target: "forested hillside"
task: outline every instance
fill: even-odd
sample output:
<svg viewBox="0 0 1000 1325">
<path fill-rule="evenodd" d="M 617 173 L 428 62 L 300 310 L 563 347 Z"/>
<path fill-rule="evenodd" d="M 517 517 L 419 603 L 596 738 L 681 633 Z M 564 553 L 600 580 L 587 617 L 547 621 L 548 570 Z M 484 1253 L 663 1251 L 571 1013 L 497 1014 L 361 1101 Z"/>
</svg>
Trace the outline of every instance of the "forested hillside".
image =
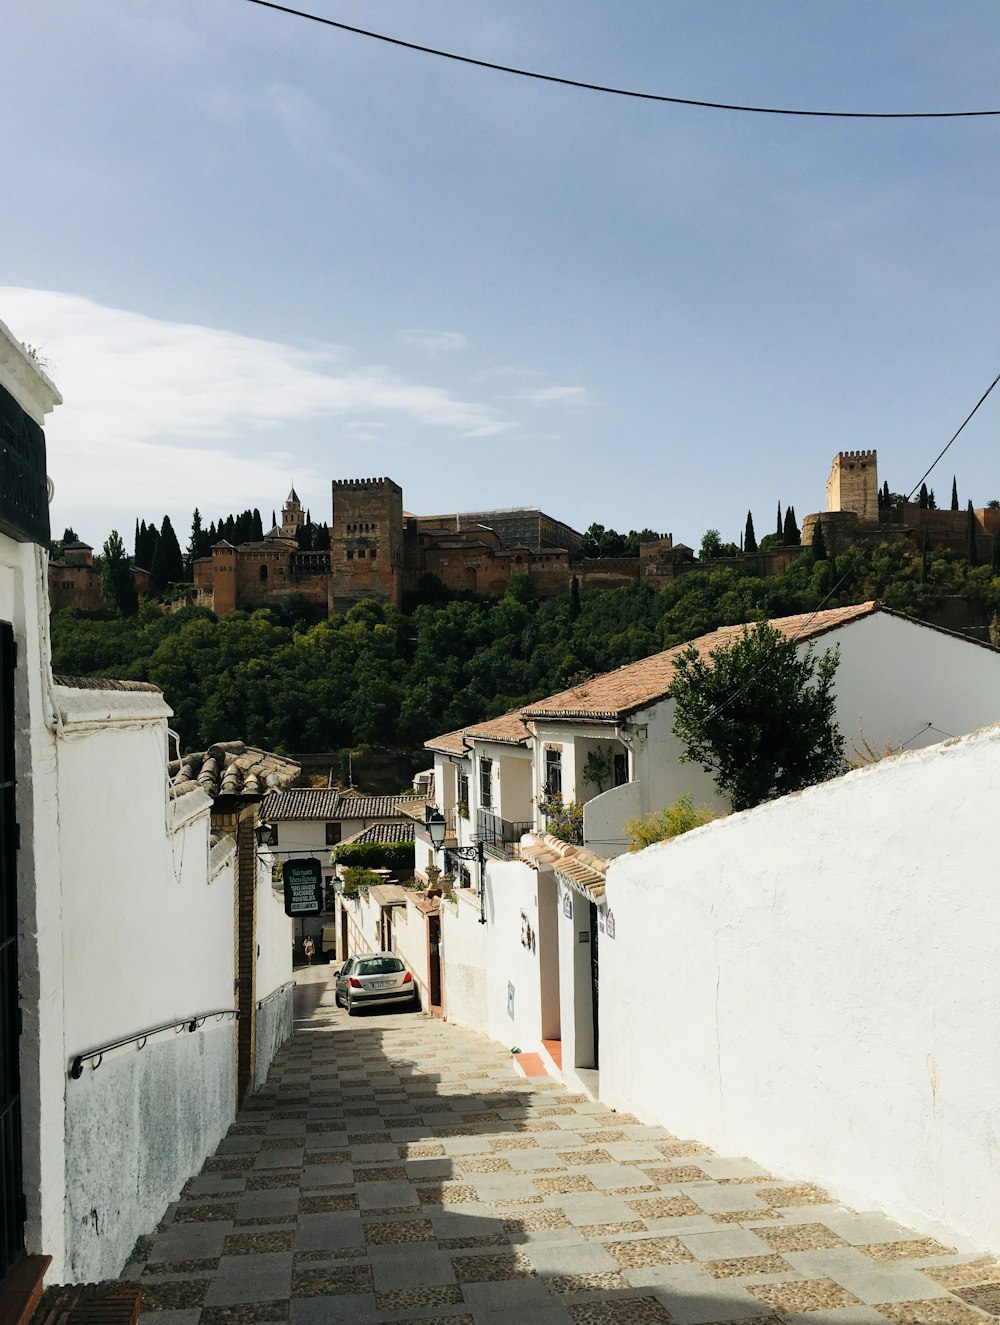
<svg viewBox="0 0 1000 1325">
<path fill-rule="evenodd" d="M 827 607 L 875 598 L 902 610 L 933 619 L 949 596 L 963 596 L 976 620 L 988 623 L 1000 608 L 1000 577 L 992 566 L 969 566 L 963 558 L 947 552 L 918 553 L 899 543 L 816 561 L 807 550 L 781 575 L 760 579 L 731 570 L 684 575 L 658 593 L 645 586 L 535 601 L 525 576 L 501 600 L 426 602 L 406 614 L 370 601 L 321 623 L 308 625 L 291 598 L 280 611 L 238 613 L 218 620 L 207 610 L 189 607 L 168 616 L 159 604 L 145 602 L 133 618 L 95 619 L 68 610 L 55 615 L 52 627 L 54 670 L 62 675 L 99 675 L 152 681 L 164 690 L 185 749 L 236 736 L 279 751 L 305 753 L 371 745 L 417 751 L 426 738 L 487 717 L 726 624 L 811 610 L 837 585 Z"/>
</svg>

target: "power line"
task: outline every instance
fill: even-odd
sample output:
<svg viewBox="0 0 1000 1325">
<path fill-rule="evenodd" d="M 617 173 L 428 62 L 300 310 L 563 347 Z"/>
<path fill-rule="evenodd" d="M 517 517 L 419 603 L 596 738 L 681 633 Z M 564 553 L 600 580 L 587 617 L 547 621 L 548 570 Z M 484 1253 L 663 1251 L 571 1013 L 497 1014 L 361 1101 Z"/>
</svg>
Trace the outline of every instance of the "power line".
<svg viewBox="0 0 1000 1325">
<path fill-rule="evenodd" d="M 907 500 L 911 499 L 922 483 L 927 478 L 985 401 L 1000 380 L 1000 373 L 993 380 L 966 418 L 939 454 L 921 477 L 908 495 Z"/>
<path fill-rule="evenodd" d="M 688 107 L 755 114 L 798 117 L 866 120 L 920 120 L 988 117 L 1000 115 L 1000 109 L 946 111 L 874 112 L 823 110 L 751 105 L 694 99 L 640 91 L 549 74 L 481 59 L 405 40 L 314 14 L 268 0 L 246 0 L 252 4 L 408 50 L 464 64 L 552 84 L 627 98 Z"/>
</svg>

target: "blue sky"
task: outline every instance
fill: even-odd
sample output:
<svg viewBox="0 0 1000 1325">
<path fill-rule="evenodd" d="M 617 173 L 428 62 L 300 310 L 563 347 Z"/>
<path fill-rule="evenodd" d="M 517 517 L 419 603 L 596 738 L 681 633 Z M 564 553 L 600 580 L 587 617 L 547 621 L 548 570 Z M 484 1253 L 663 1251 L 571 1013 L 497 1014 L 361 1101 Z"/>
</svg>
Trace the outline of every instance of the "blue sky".
<svg viewBox="0 0 1000 1325">
<path fill-rule="evenodd" d="M 535 83 L 402 51 L 233 0 L 36 0 L 5 12 L 5 205 L 0 211 L 0 318 L 45 356 L 66 400 L 48 425 L 56 533 L 69 522 L 91 543 L 168 510 L 184 535 L 196 502 L 207 520 L 250 504 L 268 515 L 293 482 L 315 518 L 328 518 L 330 478 L 390 474 L 413 512 L 536 504 L 572 524 L 657 528 L 695 545 L 709 525 L 736 539 L 752 507 L 758 534 L 771 530 L 778 499 L 803 514 L 822 507 L 830 459 L 837 450 L 878 448 L 881 474 L 897 491 L 910 488 L 1000 368 L 999 120 L 848 122 L 741 115 L 636 102 Z M 577 78 L 694 98 L 852 110 L 992 108 L 999 104 L 1000 9 L 993 0 L 841 0 L 823 5 L 795 0 L 510 0 L 503 6 L 481 0 L 312 0 L 301 7 L 410 40 Z M 998 498 L 999 388 L 930 481 L 945 499 L 956 470 L 962 501 Z"/>
</svg>

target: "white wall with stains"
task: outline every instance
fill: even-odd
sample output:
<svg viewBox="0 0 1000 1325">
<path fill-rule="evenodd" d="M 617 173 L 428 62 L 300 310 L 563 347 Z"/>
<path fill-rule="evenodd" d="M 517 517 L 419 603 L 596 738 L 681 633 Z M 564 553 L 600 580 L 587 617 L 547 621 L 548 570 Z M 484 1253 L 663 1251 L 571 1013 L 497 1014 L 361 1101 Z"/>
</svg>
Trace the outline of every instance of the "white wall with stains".
<svg viewBox="0 0 1000 1325">
<path fill-rule="evenodd" d="M 606 1103 L 733 1153 L 745 1153 L 777 1174 L 815 1180 L 849 1203 L 878 1208 L 921 1230 L 1000 1250 L 1000 878 L 995 849 L 995 806 L 1000 777 L 1000 726 L 898 757 L 614 861 L 608 871 L 607 900 L 614 917 L 614 937 L 601 942 L 600 1095 Z"/>
</svg>

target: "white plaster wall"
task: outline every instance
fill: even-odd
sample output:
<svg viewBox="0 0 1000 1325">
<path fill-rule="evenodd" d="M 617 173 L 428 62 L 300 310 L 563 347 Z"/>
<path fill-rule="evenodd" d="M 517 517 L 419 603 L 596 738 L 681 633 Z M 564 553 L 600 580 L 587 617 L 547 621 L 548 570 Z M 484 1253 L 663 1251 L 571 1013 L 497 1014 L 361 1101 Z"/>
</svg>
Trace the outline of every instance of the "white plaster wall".
<svg viewBox="0 0 1000 1325">
<path fill-rule="evenodd" d="M 61 938 L 60 839 L 54 828 L 58 821 L 58 793 L 55 737 L 50 725 L 54 714 L 49 683 L 47 556 L 41 548 L 0 535 L 0 619 L 12 624 L 18 648 L 18 663 L 15 675 L 15 758 L 18 771 L 16 811 L 21 830 L 21 849 L 18 854 L 18 931 L 19 987 L 23 1020 L 20 1053 L 24 1186 L 27 1201 L 26 1246 L 29 1253 L 52 1255 L 52 1279 L 62 1275 L 65 1257 L 65 1191 L 64 1130 L 65 1051 L 63 1021 L 63 955 Z"/>
<path fill-rule="evenodd" d="M 588 900 L 560 882 L 557 897 L 559 910 L 560 984 L 563 1075 L 571 1080 L 574 1068 L 594 1068 L 594 1033 L 591 982 L 590 912 Z M 586 935 L 587 942 L 580 942 L 580 935 Z M 601 970 L 602 984 L 605 973 Z"/>
<path fill-rule="evenodd" d="M 392 907 L 392 922 L 393 950 L 408 967 L 418 988 L 421 1008 L 427 1011 L 431 1005 L 429 982 L 429 961 L 426 917 L 413 903 L 408 901 L 405 906 Z"/>
<path fill-rule="evenodd" d="M 503 862 L 490 860 L 487 871 L 487 1034 L 509 1048 L 516 1046 L 525 1051 L 538 1051 L 542 1036 L 541 1005 L 541 980 L 537 944 L 529 948 L 522 945 L 522 912 L 536 935 L 538 929 L 537 876 L 535 870 L 522 862 Z M 514 988 L 513 1017 L 509 1011 L 509 988 Z"/>
<path fill-rule="evenodd" d="M 642 792 L 641 783 L 634 781 L 612 788 L 596 796 L 585 804 L 583 812 L 583 840 L 596 854 L 606 859 L 611 859 L 629 849 L 629 844 L 624 836 L 624 823 L 630 818 L 638 816 L 642 813 Z"/>
<path fill-rule="evenodd" d="M 601 1096 L 607 1103 L 732 1152 L 749 1155 L 776 1173 L 815 1179 L 851 1203 L 878 1207 L 924 1231 L 1000 1249 L 1000 1051 L 995 1032 L 1000 1006 L 1000 892 L 991 844 L 995 789 L 1000 779 L 1000 727 L 890 760 L 612 862 L 606 896 L 615 918 L 615 939 L 601 942 L 602 988 L 617 991 L 601 1005 Z"/>
<path fill-rule="evenodd" d="M 455 892 L 455 902 L 443 901 L 441 909 L 442 940 L 441 944 L 443 999 L 444 1013 L 447 1019 L 485 1034 L 488 1030 L 486 979 L 487 928 L 479 923 L 479 897 L 468 889 Z"/>
<path fill-rule="evenodd" d="M 276 888 L 272 886 L 270 870 L 262 863 L 258 872 L 257 899 L 257 933 L 258 949 L 256 973 L 256 991 L 258 1001 L 292 980 L 293 954 L 293 920 L 285 914 L 283 891 L 280 885 Z M 323 916 L 324 923 L 332 922 L 333 916 Z"/>
</svg>

